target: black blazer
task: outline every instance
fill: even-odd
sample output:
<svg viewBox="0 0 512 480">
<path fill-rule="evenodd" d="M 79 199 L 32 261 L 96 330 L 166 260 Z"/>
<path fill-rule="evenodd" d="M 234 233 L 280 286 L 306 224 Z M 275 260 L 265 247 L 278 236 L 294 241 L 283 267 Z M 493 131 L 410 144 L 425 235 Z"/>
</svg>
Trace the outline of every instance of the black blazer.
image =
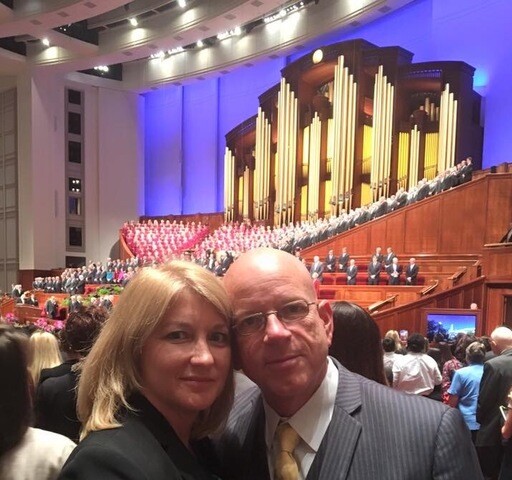
<svg viewBox="0 0 512 480">
<path fill-rule="evenodd" d="M 123 415 L 121 427 L 101 431 L 91 432 L 77 447 L 69 457 L 58 478 L 64 480 L 211 480 L 216 478 L 200 464 L 196 457 L 183 445 L 164 417 L 143 397 L 134 394 L 129 403 L 137 410 Z M 209 450 L 209 444 L 200 441 L 196 446 L 202 458 Z"/>
</svg>

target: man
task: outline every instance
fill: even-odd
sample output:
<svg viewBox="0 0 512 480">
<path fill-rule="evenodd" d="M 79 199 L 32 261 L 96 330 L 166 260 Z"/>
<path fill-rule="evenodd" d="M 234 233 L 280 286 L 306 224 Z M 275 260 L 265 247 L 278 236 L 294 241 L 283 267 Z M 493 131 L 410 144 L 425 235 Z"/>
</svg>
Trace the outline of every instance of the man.
<svg viewBox="0 0 512 480">
<path fill-rule="evenodd" d="M 47 318 L 54 319 L 58 318 L 59 312 L 59 307 L 55 296 L 52 296 L 46 301 L 45 306 L 45 310 Z"/>
<path fill-rule="evenodd" d="M 388 247 L 386 256 L 384 258 L 384 267 L 387 268 L 388 266 L 392 264 L 393 258 L 397 257 L 396 256 L 394 253 L 392 248 L 390 247 Z"/>
<path fill-rule="evenodd" d="M 497 477 L 500 468 L 503 452 L 501 433 L 501 415 L 499 409 L 499 405 L 507 405 L 507 396 L 512 383 L 512 330 L 506 327 L 498 327 L 491 334 L 491 347 L 496 356 L 485 362 L 480 388 L 477 411 L 476 420 L 480 425 L 476 440 L 478 454 L 484 475 L 493 478 Z"/>
<path fill-rule="evenodd" d="M 386 269 L 387 275 L 388 273 L 388 284 L 391 285 L 400 285 L 400 276 L 402 272 L 402 268 L 403 267 L 398 264 L 398 259 L 395 255 L 395 257 L 393 257 L 392 262 Z"/>
<path fill-rule="evenodd" d="M 225 430 L 217 445 L 222 465 L 226 467 L 225 478 L 264 480 L 286 478 L 316 480 L 373 480 L 407 479 L 422 480 L 435 478 L 467 480 L 481 478 L 477 461 L 466 427 L 459 412 L 438 402 L 398 394 L 391 389 L 352 373 L 327 355 L 333 332 L 332 312 L 328 302 L 318 302 L 307 270 L 292 256 L 278 250 L 256 249 L 241 255 L 226 275 L 224 283 L 233 304 L 236 363 L 258 387 L 249 388 L 238 395 Z M 294 475 L 282 477 L 283 463 Z M 287 438 L 293 443 L 288 449 L 283 444 Z M 276 459 L 278 472 L 272 475 Z"/>
<path fill-rule="evenodd" d="M 332 249 L 328 251 L 328 254 L 325 260 L 325 265 L 327 272 L 331 273 L 335 273 L 336 271 L 336 258 Z"/>
<path fill-rule="evenodd" d="M 407 344 L 407 354 L 395 362 L 393 366 L 393 387 L 406 393 L 425 396 L 429 396 L 434 390 L 435 386 L 441 384 L 442 378 L 437 362 L 430 356 L 425 353 L 427 344 L 425 337 L 417 332 L 408 337 Z"/>
<path fill-rule="evenodd" d="M 347 269 L 347 285 L 356 285 L 358 269 L 355 263 L 355 259 L 350 259 L 349 266 Z"/>
<path fill-rule="evenodd" d="M 320 260 L 319 256 L 314 256 L 313 263 L 310 268 L 310 274 L 312 278 L 315 273 L 317 274 L 316 277 L 321 284 L 323 280 L 323 275 L 324 267 Z"/>
<path fill-rule="evenodd" d="M 347 247 L 343 247 L 341 255 L 340 255 L 338 263 L 340 272 L 346 272 L 350 259 L 350 255 L 348 254 Z"/>
<path fill-rule="evenodd" d="M 419 268 L 416 264 L 415 258 L 411 258 L 409 261 L 409 265 L 406 268 L 405 273 L 406 281 L 406 285 L 416 285 Z"/>
<path fill-rule="evenodd" d="M 373 254 L 372 261 L 369 263 L 368 268 L 368 285 L 379 285 L 380 275 L 382 267 L 382 264 L 377 260 L 377 256 Z"/>
<path fill-rule="evenodd" d="M 382 263 L 384 260 L 384 256 L 382 253 L 382 249 L 379 245 L 378 247 L 376 247 L 374 256 L 376 256 L 379 263 Z"/>
</svg>

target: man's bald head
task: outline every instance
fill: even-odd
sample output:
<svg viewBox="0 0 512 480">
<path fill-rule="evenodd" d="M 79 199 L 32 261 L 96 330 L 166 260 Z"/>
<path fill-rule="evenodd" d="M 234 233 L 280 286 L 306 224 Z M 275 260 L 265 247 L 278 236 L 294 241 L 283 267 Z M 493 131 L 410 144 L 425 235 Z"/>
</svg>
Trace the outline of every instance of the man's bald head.
<svg viewBox="0 0 512 480">
<path fill-rule="evenodd" d="M 507 327 L 502 326 L 495 329 L 491 334 L 492 347 L 494 352 L 499 355 L 504 351 L 512 348 L 512 330 Z"/>
<path fill-rule="evenodd" d="M 304 290 L 312 292 L 315 299 L 315 293 L 308 270 L 302 262 L 296 257 L 286 252 L 280 250 L 269 248 L 257 248 L 244 253 L 231 266 L 224 277 L 224 284 L 228 294 L 232 295 L 235 290 L 252 290 L 255 286 L 255 277 L 260 276 L 279 274 L 286 282 L 286 277 L 302 283 Z"/>
</svg>

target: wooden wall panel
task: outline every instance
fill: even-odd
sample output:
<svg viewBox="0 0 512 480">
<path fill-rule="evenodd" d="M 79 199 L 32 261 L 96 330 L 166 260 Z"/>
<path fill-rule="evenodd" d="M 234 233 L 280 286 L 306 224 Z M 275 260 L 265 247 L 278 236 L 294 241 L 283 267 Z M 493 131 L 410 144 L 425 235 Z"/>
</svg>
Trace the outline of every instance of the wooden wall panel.
<svg viewBox="0 0 512 480">
<path fill-rule="evenodd" d="M 512 282 L 512 245 L 505 245 L 501 246 L 491 247 L 485 248 L 483 257 L 484 263 L 484 273 L 486 276 L 488 282 Z"/>
<path fill-rule="evenodd" d="M 510 181 L 510 174 L 506 175 L 501 175 L 492 182 L 492 185 L 489 189 L 486 215 L 485 238 L 484 243 L 491 243 L 498 242 L 508 230 L 509 224 L 512 220 L 512 191 Z"/>
<path fill-rule="evenodd" d="M 390 245 L 396 253 L 404 251 L 404 240 L 409 232 L 406 229 L 405 222 L 406 216 L 404 215 L 393 215 L 387 220 L 386 225 L 386 237 L 384 241 L 387 245 L 383 246 L 384 249 Z M 383 251 L 384 255 L 387 252 Z"/>
<path fill-rule="evenodd" d="M 487 182 L 475 182 L 475 184 L 466 184 L 454 190 L 454 195 L 448 198 L 444 197 L 440 207 L 439 214 L 441 221 L 439 233 L 443 252 L 449 253 L 468 252 L 468 253 L 480 251 L 485 243 L 485 239 L 484 234 L 485 230 L 487 195 L 487 190 L 488 186 Z"/>
<path fill-rule="evenodd" d="M 372 224 L 370 230 L 370 239 L 371 249 L 370 251 L 373 256 L 375 248 L 379 246 L 383 249 L 383 253 L 385 253 L 386 248 L 388 244 L 387 244 L 389 237 L 387 232 L 387 228 L 388 222 L 371 222 L 375 224 Z"/>
<path fill-rule="evenodd" d="M 509 297 L 512 296 L 512 287 L 508 286 L 490 286 L 486 291 L 487 296 L 485 314 L 485 327 L 487 333 L 491 333 L 495 328 L 504 324 L 505 322 L 505 297 Z M 512 325 L 507 325 L 511 328 L 512 328 Z"/>
<path fill-rule="evenodd" d="M 439 222 L 439 206 L 441 202 L 440 198 L 433 198 L 424 204 L 420 203 L 416 204 L 405 212 L 404 251 L 410 255 L 431 252 L 439 250 L 438 242 Z"/>
</svg>

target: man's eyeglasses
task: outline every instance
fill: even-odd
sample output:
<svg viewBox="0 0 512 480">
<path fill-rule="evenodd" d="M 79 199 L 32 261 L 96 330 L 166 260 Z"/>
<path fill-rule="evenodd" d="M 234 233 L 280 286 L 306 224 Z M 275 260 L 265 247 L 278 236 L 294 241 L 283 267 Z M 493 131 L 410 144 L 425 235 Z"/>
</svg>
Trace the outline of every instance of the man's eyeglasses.
<svg viewBox="0 0 512 480">
<path fill-rule="evenodd" d="M 304 319 L 309 313 L 309 307 L 317 302 L 307 302 L 304 300 L 298 300 L 289 303 L 280 308 L 279 310 L 266 312 L 267 313 L 259 312 L 254 314 L 233 322 L 233 327 L 238 334 L 244 336 L 253 334 L 264 329 L 269 315 L 275 315 L 284 324 L 290 324 Z"/>
</svg>

